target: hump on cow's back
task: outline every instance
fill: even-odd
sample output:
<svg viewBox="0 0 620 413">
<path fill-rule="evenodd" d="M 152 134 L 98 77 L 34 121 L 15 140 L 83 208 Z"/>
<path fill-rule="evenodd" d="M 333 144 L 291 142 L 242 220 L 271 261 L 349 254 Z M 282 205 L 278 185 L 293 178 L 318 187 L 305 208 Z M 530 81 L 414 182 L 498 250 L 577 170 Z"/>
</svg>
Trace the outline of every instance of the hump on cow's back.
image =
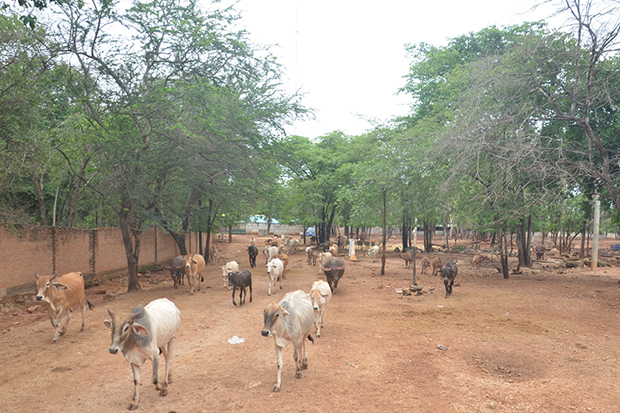
<svg viewBox="0 0 620 413">
<path fill-rule="evenodd" d="M 139 315 L 138 317 L 140 318 L 144 316 L 145 314 L 145 310 L 144 306 L 140 305 L 138 305 L 133 309 L 132 314 L 134 313 L 138 313 Z"/>
</svg>

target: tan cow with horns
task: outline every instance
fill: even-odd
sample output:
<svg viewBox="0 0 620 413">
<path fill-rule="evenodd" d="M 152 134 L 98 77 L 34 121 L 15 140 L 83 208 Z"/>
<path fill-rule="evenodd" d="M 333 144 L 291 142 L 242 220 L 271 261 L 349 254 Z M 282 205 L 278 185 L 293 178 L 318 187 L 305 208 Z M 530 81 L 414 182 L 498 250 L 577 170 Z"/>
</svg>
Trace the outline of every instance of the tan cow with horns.
<svg viewBox="0 0 620 413">
<path fill-rule="evenodd" d="M 40 276 L 37 272 L 35 275 L 37 287 L 36 300 L 46 302 L 51 324 L 55 329 L 53 343 L 56 343 L 60 335 L 64 335 L 74 306 L 80 305 L 82 313 L 82 319 L 81 332 L 85 327 L 85 309 L 86 303 L 91 310 L 95 308 L 85 296 L 84 289 L 84 280 L 81 272 L 73 272 L 65 274 L 57 278 L 56 271 L 53 276 Z M 60 321 L 63 315 L 65 315 L 65 320 L 61 328 Z"/>
</svg>

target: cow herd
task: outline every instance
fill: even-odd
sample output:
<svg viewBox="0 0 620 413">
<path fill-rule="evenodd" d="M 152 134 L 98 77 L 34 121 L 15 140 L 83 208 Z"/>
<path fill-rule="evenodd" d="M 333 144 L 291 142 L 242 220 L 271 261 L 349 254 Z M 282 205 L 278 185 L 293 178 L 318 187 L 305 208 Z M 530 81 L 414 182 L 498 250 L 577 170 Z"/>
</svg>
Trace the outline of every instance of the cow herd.
<svg viewBox="0 0 620 413">
<path fill-rule="evenodd" d="M 274 338 L 277 363 L 277 378 L 272 391 L 279 391 L 281 387 L 282 352 L 289 344 L 293 344 L 297 378 L 301 378 L 303 370 L 308 368 L 306 340 L 314 341 L 311 333 L 320 338 L 326 306 L 330 302 L 345 271 L 345 261 L 338 257 L 338 245 L 333 245 L 330 252 L 317 253 L 310 246 L 306 251 L 309 265 L 316 264 L 317 257 L 326 280 L 318 280 L 313 283 L 309 293 L 299 290 L 286 293 L 280 301 L 268 303 L 263 312 L 264 324 L 261 335 Z M 173 360 L 175 343 L 181 320 L 181 313 L 173 302 L 165 298 L 152 301 L 147 306 L 137 305 L 130 314 L 120 314 L 108 308 L 109 318 L 103 322 L 111 331 L 110 354 L 116 354 L 120 351 L 131 365 L 134 379 L 134 391 L 129 410 L 137 409 L 139 404 L 140 371 L 145 361 L 150 358 L 153 368 L 152 382 L 162 397 L 166 396 L 171 377 L 171 365 Z M 37 287 L 36 299 L 47 304 L 50 321 L 55 330 L 53 342 L 65 333 L 74 306 L 79 305 L 82 311 L 82 330 L 84 330 L 84 315 L 86 306 L 93 310 L 93 306 L 84 295 L 84 280 L 81 272 L 72 272 L 59 277 L 35 274 Z M 169 270 L 176 290 L 186 277 L 192 295 L 195 287 L 199 292 L 206 260 L 199 254 L 189 254 L 174 258 L 169 266 L 163 267 Z M 252 275 L 248 269 L 240 270 L 237 261 L 231 261 L 221 267 L 224 285 L 232 291 L 232 302 L 236 307 L 235 295 L 239 290 L 239 307 L 246 303 L 248 291 L 250 304 L 252 300 Z M 276 284 L 281 288 L 289 258 L 275 245 L 266 245 L 264 250 L 268 283 L 268 295 L 277 293 Z M 421 260 L 423 274 L 426 268 L 433 267 L 433 275 L 442 272 L 447 299 L 451 293 L 458 270 L 456 263 L 447 262 L 444 267 L 438 257 L 432 261 L 425 257 Z M 253 242 L 248 248 L 248 256 L 251 268 L 255 268 L 258 251 Z M 165 372 L 163 377 L 158 377 L 159 354 L 165 358 Z M 288 252 L 295 253 L 296 243 L 288 247 Z M 401 255 L 407 268 L 410 264 L 408 257 Z M 373 263 L 377 251 L 373 251 Z"/>
</svg>

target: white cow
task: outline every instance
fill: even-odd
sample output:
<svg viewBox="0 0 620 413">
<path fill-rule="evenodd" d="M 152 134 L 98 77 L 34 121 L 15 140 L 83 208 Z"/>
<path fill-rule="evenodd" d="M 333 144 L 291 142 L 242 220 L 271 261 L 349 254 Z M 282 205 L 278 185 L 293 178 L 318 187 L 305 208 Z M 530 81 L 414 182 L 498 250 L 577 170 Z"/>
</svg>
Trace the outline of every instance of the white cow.
<svg viewBox="0 0 620 413">
<path fill-rule="evenodd" d="M 321 329 L 323 325 L 323 321 L 326 305 L 330 302 L 332 295 L 331 289 L 328 283 L 323 280 L 318 280 L 313 283 L 310 294 L 313 306 L 314 316 L 314 323 L 316 330 L 316 336 L 321 338 Z"/>
<path fill-rule="evenodd" d="M 278 247 L 276 246 L 270 246 L 268 252 L 268 261 L 270 261 L 276 258 L 278 258 L 280 252 Z"/>
<path fill-rule="evenodd" d="M 321 266 L 322 266 L 332 258 L 332 254 L 329 252 L 323 252 L 319 254 L 318 259 L 320 263 L 319 270 L 319 274 L 321 274 L 322 270 Z"/>
<path fill-rule="evenodd" d="M 108 319 L 103 322 L 112 331 L 112 341 L 108 351 L 112 354 L 116 354 L 120 350 L 132 367 L 134 382 L 134 393 L 129 409 L 134 410 L 138 408 L 139 400 L 140 374 L 142 366 L 147 359 L 151 359 L 153 370 L 152 381 L 160 392 L 160 396 L 166 396 L 168 383 L 172 380 L 170 370 L 177 333 L 180 326 L 181 313 L 173 302 L 165 298 L 160 298 L 151 302 L 145 307 L 139 305 L 135 307 L 130 315 L 122 315 L 107 309 L 112 319 Z M 161 383 L 158 378 L 159 356 L 160 349 L 165 359 L 165 373 Z"/>
<path fill-rule="evenodd" d="M 280 281 L 280 289 L 282 289 L 281 282 L 284 270 L 283 262 L 279 258 L 275 258 L 267 263 L 268 282 L 269 286 L 268 295 L 272 295 L 272 285 L 273 287 L 273 293 L 276 294 L 276 282 Z"/>
<path fill-rule="evenodd" d="M 373 263 L 375 262 L 376 256 L 379 252 L 379 246 L 375 245 L 373 246 L 371 246 L 368 251 L 368 255 L 370 255 Z"/>
<path fill-rule="evenodd" d="M 306 348 L 306 337 L 313 342 L 310 333 L 313 325 L 314 315 L 310 295 L 300 290 L 287 293 L 279 303 L 272 302 L 264 309 L 264 326 L 260 334 L 266 337 L 274 337 L 275 348 L 277 359 L 277 380 L 273 388 L 274 393 L 281 390 L 281 373 L 283 364 L 282 353 L 291 342 L 294 346 L 294 352 L 293 357 L 296 362 L 296 378 L 302 378 L 301 371 L 308 368 Z"/>
<path fill-rule="evenodd" d="M 230 261 L 225 264 L 225 266 L 219 268 L 221 268 L 223 272 L 223 280 L 225 288 L 226 288 L 230 289 L 229 284 L 228 274 L 231 273 L 235 273 L 240 271 L 239 267 L 239 263 L 235 261 Z"/>
</svg>

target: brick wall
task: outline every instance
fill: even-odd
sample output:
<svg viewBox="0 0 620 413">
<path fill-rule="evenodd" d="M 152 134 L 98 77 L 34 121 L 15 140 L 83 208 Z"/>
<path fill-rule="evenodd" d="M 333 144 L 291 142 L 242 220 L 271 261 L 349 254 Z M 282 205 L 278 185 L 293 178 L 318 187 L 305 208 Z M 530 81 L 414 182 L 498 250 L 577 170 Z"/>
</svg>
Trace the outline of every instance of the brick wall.
<svg viewBox="0 0 620 413">
<path fill-rule="evenodd" d="M 15 229 L 0 225 L 0 296 L 33 289 L 35 272 L 42 274 L 52 274 L 55 270 L 60 274 L 79 270 L 88 278 L 104 274 L 127 272 L 125 252 L 119 228 L 102 228 L 87 230 L 70 229 L 54 227 L 27 227 Z M 171 236 L 162 232 L 153 226 L 141 236 L 141 249 L 139 265 L 144 266 L 169 260 L 179 255 L 179 249 Z M 193 233 L 188 239 L 187 245 L 190 252 L 198 252 L 197 236 Z"/>
</svg>

